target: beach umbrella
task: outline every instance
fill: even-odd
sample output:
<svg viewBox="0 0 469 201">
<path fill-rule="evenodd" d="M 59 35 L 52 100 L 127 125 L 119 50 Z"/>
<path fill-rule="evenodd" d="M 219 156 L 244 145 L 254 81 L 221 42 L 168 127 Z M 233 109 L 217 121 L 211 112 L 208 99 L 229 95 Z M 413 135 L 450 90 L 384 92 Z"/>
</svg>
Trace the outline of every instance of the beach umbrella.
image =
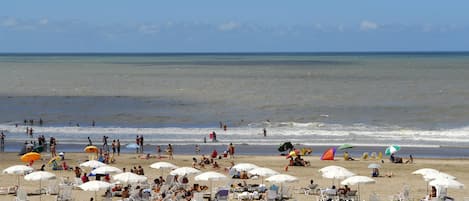
<svg viewBox="0 0 469 201">
<path fill-rule="evenodd" d="M 8 174 L 17 175 L 17 181 L 18 187 L 20 183 L 19 181 L 20 175 L 25 175 L 25 174 L 33 171 L 34 169 L 32 167 L 23 165 L 13 165 L 15 166 L 11 166 L 3 170 L 2 174 Z"/>
<path fill-rule="evenodd" d="M 273 170 L 269 168 L 262 167 L 258 167 L 258 168 L 253 169 L 248 172 L 249 174 L 254 175 L 258 175 L 262 177 L 261 179 L 262 185 L 263 183 L 263 179 L 264 177 L 268 177 L 279 174 L 278 172 Z"/>
<path fill-rule="evenodd" d="M 269 177 L 265 179 L 266 181 L 276 183 L 290 183 L 298 181 L 298 178 L 287 174 L 278 174 Z"/>
<path fill-rule="evenodd" d="M 78 186 L 80 188 L 85 191 L 94 191 L 95 193 L 95 200 L 97 200 L 97 191 L 104 189 L 110 188 L 111 186 L 111 184 L 110 183 L 101 181 L 93 180 L 94 181 L 89 181 Z"/>
<path fill-rule="evenodd" d="M 435 169 L 429 168 L 421 168 L 423 169 L 419 169 L 411 173 L 417 175 L 421 175 L 423 176 L 429 174 L 435 174 L 439 173 L 439 171 Z"/>
<path fill-rule="evenodd" d="M 98 147 L 91 145 L 90 146 L 86 146 L 84 149 L 84 152 L 89 153 L 97 153 L 99 149 L 98 148 Z"/>
<path fill-rule="evenodd" d="M 120 182 L 134 184 L 134 183 L 145 182 L 147 179 L 147 177 L 140 175 L 138 175 L 134 173 L 128 172 L 123 172 L 125 173 L 120 173 L 113 176 L 113 179 Z"/>
<path fill-rule="evenodd" d="M 258 166 L 254 164 L 250 163 L 240 163 L 235 165 L 231 168 L 233 168 L 238 171 L 249 171 L 253 169 L 258 168 Z"/>
<path fill-rule="evenodd" d="M 342 185 L 357 185 L 358 193 L 358 199 L 356 200 L 360 200 L 360 184 L 371 184 L 376 182 L 375 180 L 369 177 L 365 176 L 351 176 L 353 177 L 349 177 L 341 182 Z"/>
<path fill-rule="evenodd" d="M 390 155 L 394 153 L 395 153 L 401 149 L 401 147 L 397 145 L 392 145 L 388 147 L 385 151 L 385 155 Z"/>
<path fill-rule="evenodd" d="M 111 166 L 105 165 L 107 166 L 102 166 L 95 169 L 90 172 L 93 174 L 103 174 L 101 175 L 116 173 L 121 173 L 122 171 L 121 169 Z"/>
<path fill-rule="evenodd" d="M 107 165 L 99 161 L 93 160 L 89 160 L 89 161 L 82 163 L 78 166 L 83 167 L 85 167 L 96 168 L 104 166 L 105 166 Z"/>
<path fill-rule="evenodd" d="M 27 153 L 20 157 L 21 161 L 29 163 L 29 162 L 34 161 L 41 159 L 41 155 L 38 153 L 34 152 L 30 152 L 28 153 Z"/>
<path fill-rule="evenodd" d="M 440 177 L 452 179 L 456 179 L 457 178 L 453 176 L 439 171 L 435 169 L 429 168 L 421 168 L 423 169 L 419 169 L 413 172 L 412 173 L 412 174 L 421 175 L 427 183 L 432 180 Z M 427 194 L 428 192 L 428 184 L 427 186 Z"/>
<path fill-rule="evenodd" d="M 54 179 L 56 178 L 56 175 L 52 173 L 44 171 L 36 171 L 38 172 L 33 172 L 29 174 L 28 174 L 23 178 L 27 181 L 39 181 L 39 186 L 40 200 L 42 200 L 42 181 Z"/>
<path fill-rule="evenodd" d="M 161 175 L 163 175 L 163 170 L 168 169 L 175 169 L 179 167 L 171 163 L 167 162 L 157 162 L 152 164 L 151 163 L 150 167 L 156 169 L 160 169 L 161 171 Z"/>
<path fill-rule="evenodd" d="M 332 166 L 327 166 L 318 170 L 320 172 L 321 172 L 323 177 L 326 178 L 332 179 L 332 183 L 334 183 L 334 180 L 337 179 L 344 179 L 355 175 L 354 173 L 343 167 L 339 166 L 331 165 Z"/>
<path fill-rule="evenodd" d="M 368 168 L 372 169 L 377 168 L 377 169 L 381 168 L 381 165 L 374 163 L 371 164 L 370 165 L 369 163 Z"/>
<path fill-rule="evenodd" d="M 433 186 L 437 186 L 442 187 L 448 189 L 446 188 L 459 189 L 463 189 L 465 185 L 453 179 L 446 178 L 440 177 L 441 178 L 437 178 L 429 182 L 429 185 Z"/>
<path fill-rule="evenodd" d="M 200 173 L 200 171 L 194 168 L 190 167 L 181 167 L 177 168 L 170 172 L 171 175 L 177 175 L 182 176 L 187 175 L 196 174 Z"/>
<path fill-rule="evenodd" d="M 194 178 L 197 181 L 209 181 L 210 185 L 209 184 L 210 190 L 210 199 L 212 196 L 212 182 L 215 181 L 219 181 L 227 179 L 227 177 L 226 176 L 222 174 L 217 172 L 209 171 L 210 172 L 205 172 L 198 175 Z"/>
<path fill-rule="evenodd" d="M 288 183 L 297 182 L 298 180 L 298 178 L 287 174 L 276 174 L 278 175 L 274 175 L 267 178 L 265 180 L 269 182 L 278 183 L 280 184 L 281 193 L 280 198 L 284 197 L 283 196 L 282 194 L 283 192 L 283 185 L 284 183 Z"/>
<path fill-rule="evenodd" d="M 140 146 L 135 143 L 129 143 L 131 144 L 127 144 L 126 147 L 126 148 L 131 149 L 136 149 L 140 147 Z"/>
<path fill-rule="evenodd" d="M 435 180 L 433 179 L 444 178 L 451 179 L 455 180 L 457 178 L 453 176 L 443 172 L 438 172 L 436 173 L 430 173 L 423 175 L 423 177 L 425 180 L 426 181 Z"/>
<path fill-rule="evenodd" d="M 348 144 L 344 144 L 340 146 L 339 145 L 338 149 L 341 150 L 349 149 L 355 147 L 352 145 Z"/>
</svg>

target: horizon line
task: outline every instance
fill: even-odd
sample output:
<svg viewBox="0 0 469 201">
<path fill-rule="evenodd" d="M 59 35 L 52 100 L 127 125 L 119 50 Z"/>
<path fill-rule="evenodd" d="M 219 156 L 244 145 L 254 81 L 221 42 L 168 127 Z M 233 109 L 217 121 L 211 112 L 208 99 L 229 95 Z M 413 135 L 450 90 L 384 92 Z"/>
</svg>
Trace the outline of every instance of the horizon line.
<svg viewBox="0 0 469 201">
<path fill-rule="evenodd" d="M 183 54 L 192 55 L 223 54 L 256 54 L 261 55 L 266 54 L 426 54 L 465 53 L 469 53 L 469 50 L 442 51 L 440 50 L 435 51 L 421 50 L 417 50 L 413 51 L 235 51 L 231 52 L 227 51 L 214 52 L 210 51 L 204 52 L 165 52 L 112 52 L 113 51 L 105 52 L 46 52 L 0 52 L 0 55 L 146 55 L 185 55 Z"/>
</svg>

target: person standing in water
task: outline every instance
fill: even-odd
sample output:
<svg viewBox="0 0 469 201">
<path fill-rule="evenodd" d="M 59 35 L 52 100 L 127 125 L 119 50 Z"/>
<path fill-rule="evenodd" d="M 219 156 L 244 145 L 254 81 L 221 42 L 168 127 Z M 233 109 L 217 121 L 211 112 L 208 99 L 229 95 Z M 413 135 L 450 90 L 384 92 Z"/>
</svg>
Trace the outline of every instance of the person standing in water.
<svg viewBox="0 0 469 201">
<path fill-rule="evenodd" d="M 235 148 L 231 142 L 228 147 L 228 151 L 230 158 L 234 158 Z"/>
<path fill-rule="evenodd" d="M 267 133 L 266 128 L 263 128 L 263 134 L 265 138 L 267 135 Z"/>
</svg>

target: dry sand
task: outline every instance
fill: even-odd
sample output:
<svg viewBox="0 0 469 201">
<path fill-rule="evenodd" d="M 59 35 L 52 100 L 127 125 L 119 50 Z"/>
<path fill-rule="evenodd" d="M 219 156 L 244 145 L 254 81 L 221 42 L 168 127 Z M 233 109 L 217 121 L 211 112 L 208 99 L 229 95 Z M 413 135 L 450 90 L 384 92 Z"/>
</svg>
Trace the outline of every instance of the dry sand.
<svg viewBox="0 0 469 201">
<path fill-rule="evenodd" d="M 426 183 L 421 176 L 410 174 L 415 170 L 422 168 L 433 168 L 448 173 L 457 177 L 457 180 L 469 186 L 469 176 L 467 169 L 469 164 L 469 160 L 465 159 L 415 159 L 413 164 L 391 164 L 386 158 L 384 165 L 379 161 L 367 160 L 345 161 L 341 158 L 337 156 L 335 161 L 322 161 L 316 156 L 305 156 L 304 158 L 312 163 L 310 167 L 289 167 L 286 173 L 284 169 L 288 161 L 283 156 L 237 156 L 234 160 L 235 163 L 247 162 L 262 166 L 271 168 L 277 171 L 298 177 L 300 181 L 291 185 L 293 189 L 293 197 L 297 200 L 316 200 L 316 195 L 304 195 L 299 189 L 308 185 L 310 179 L 314 179 L 314 181 L 324 188 L 332 186 L 332 180 L 322 178 L 317 169 L 330 165 L 337 165 L 345 167 L 359 175 L 370 176 L 371 170 L 367 168 L 368 164 L 373 163 L 379 163 L 383 166 L 380 171 L 382 175 L 387 172 L 393 172 L 392 178 L 384 177 L 376 178 L 376 184 L 361 185 L 361 196 L 362 200 L 367 200 L 373 191 L 379 196 L 380 200 L 390 200 L 392 196 L 399 193 L 402 189 L 404 185 L 409 185 L 411 189 L 411 194 L 412 200 L 419 200 L 426 195 Z M 177 155 L 174 160 L 152 158 L 148 160 L 142 159 L 137 159 L 137 155 L 133 154 L 124 154 L 116 158 L 117 162 L 111 165 L 121 168 L 129 169 L 133 166 L 142 165 L 145 170 L 145 174 L 151 180 L 160 175 L 160 171 L 150 168 L 149 165 L 155 162 L 162 161 L 168 161 L 180 166 L 191 166 L 193 156 L 185 155 Z M 0 169 L 2 170 L 12 165 L 22 164 L 16 153 L 0 153 L 1 159 Z M 87 155 L 83 153 L 67 153 L 65 157 L 67 162 L 71 166 L 75 166 L 87 159 Z M 448 195 L 458 200 L 463 200 L 464 197 L 469 197 L 468 189 L 448 189 Z M 78 201 L 87 201 L 95 193 L 78 190 L 74 190 L 72 196 Z M 1 175 L 0 186 L 8 186 L 16 184 L 16 176 L 10 175 Z M 21 183 L 26 189 L 29 193 L 39 188 L 39 182 L 27 182 L 21 179 Z M 46 170 L 55 173 L 58 178 L 65 177 L 74 178 L 74 171 L 52 171 L 49 166 Z M 222 168 L 214 171 L 219 171 L 226 174 L 223 168 L 229 166 L 230 159 L 221 159 L 219 162 Z M 46 163 L 49 157 L 45 152 L 43 161 L 38 161 L 32 166 L 36 169 L 40 167 L 42 163 Z M 0 195 L 0 200 L 14 200 L 14 195 Z M 43 195 L 43 200 L 55 200 L 55 196 Z M 39 196 L 28 196 L 31 201 L 39 200 Z M 260 180 L 247 180 L 248 183 L 260 183 Z M 202 171 L 215 170 L 209 167 Z M 223 185 L 227 182 L 220 182 L 216 185 Z M 104 192 L 102 191 L 97 194 L 101 196 Z M 191 183 L 194 182 L 191 176 Z M 204 184 L 204 182 L 198 182 L 197 183 Z M 351 188 L 356 189 L 356 185 Z M 120 198 L 115 198 L 112 200 L 117 200 Z"/>
</svg>

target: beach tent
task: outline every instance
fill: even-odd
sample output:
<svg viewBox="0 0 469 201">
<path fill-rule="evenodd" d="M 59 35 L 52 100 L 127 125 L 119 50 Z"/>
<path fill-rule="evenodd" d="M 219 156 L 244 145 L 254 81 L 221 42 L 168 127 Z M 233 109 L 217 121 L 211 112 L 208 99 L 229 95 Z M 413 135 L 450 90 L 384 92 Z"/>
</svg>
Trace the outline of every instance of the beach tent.
<svg viewBox="0 0 469 201">
<path fill-rule="evenodd" d="M 330 148 L 326 150 L 321 157 L 321 160 L 334 160 L 335 152 L 336 152 L 336 148 Z"/>
</svg>

